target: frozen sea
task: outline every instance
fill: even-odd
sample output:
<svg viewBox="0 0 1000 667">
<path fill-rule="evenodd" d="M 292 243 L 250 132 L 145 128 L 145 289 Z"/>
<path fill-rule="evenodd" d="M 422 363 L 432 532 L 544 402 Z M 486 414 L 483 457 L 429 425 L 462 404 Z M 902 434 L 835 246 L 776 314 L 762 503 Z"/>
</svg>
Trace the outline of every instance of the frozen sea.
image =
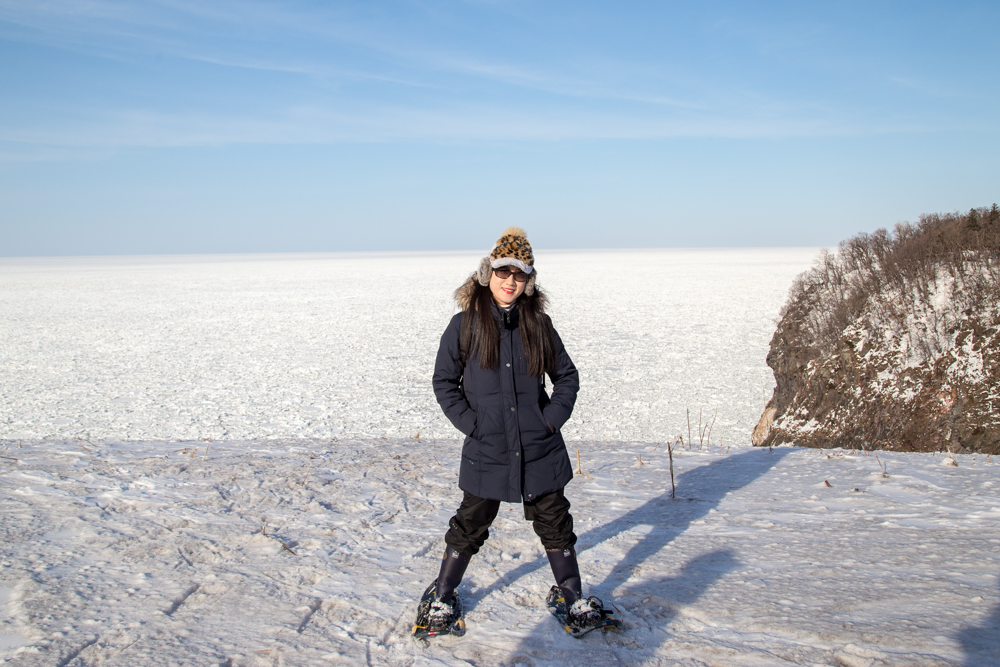
<svg viewBox="0 0 1000 667">
<path fill-rule="evenodd" d="M 818 250 L 802 249 L 538 252 L 539 282 L 550 294 L 553 320 L 581 372 L 581 398 L 564 434 L 582 469 L 570 485 L 586 591 L 614 604 L 625 628 L 574 641 L 545 612 L 544 596 L 551 582 L 543 552 L 517 505 L 506 505 L 463 584 L 469 633 L 420 645 L 408 637 L 416 599 L 436 573 L 446 522 L 461 498 L 456 486 L 459 438 L 432 398 L 430 378 L 438 337 L 455 308 L 451 294 L 477 264 L 477 253 L 0 259 L 0 663 L 19 665 L 560 665 L 959 665 L 1000 666 L 1000 481 L 996 462 L 977 456 L 888 453 L 878 459 L 850 451 L 749 448 L 749 434 L 774 383 L 764 360 L 779 309 L 795 276 L 810 266 Z M 671 498 L 669 445 L 680 434 L 689 445 L 673 449 L 677 498 Z"/>
<path fill-rule="evenodd" d="M 223 256 L 0 260 L 0 364 L 0 440 L 64 439 L 176 441 L 399 437 L 454 438 L 456 432 L 437 407 L 429 383 L 440 334 L 456 309 L 452 294 L 478 264 L 475 253 L 426 254 Z M 696 438 L 699 411 L 705 424 L 715 418 L 712 440 L 745 445 L 774 383 L 763 357 L 791 280 L 815 259 L 816 249 L 767 249 L 763 250 L 666 250 L 539 253 L 539 283 L 550 293 L 552 318 L 581 374 L 580 400 L 563 436 L 571 440 L 657 442 L 686 432 L 689 412 Z"/>
</svg>

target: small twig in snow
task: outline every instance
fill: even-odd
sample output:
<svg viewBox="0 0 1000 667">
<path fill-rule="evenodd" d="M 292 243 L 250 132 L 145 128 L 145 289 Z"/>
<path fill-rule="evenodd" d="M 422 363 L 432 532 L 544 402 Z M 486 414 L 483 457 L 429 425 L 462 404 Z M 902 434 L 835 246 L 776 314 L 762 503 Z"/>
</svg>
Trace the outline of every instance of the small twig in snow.
<svg viewBox="0 0 1000 667">
<path fill-rule="evenodd" d="M 671 498 L 675 500 L 675 493 L 676 489 L 675 487 L 674 470 L 672 454 L 672 443 L 668 447 L 668 452 L 670 473 L 672 490 L 671 493 Z"/>
<path fill-rule="evenodd" d="M 877 455 L 877 453 L 875 453 L 875 457 L 882 471 L 882 477 L 888 478 L 889 476 L 887 473 L 885 466 L 884 466 Z"/>
<path fill-rule="evenodd" d="M 709 443 L 709 448 L 710 446 L 711 436 L 711 432 L 715 421 L 717 416 L 718 408 L 716 408 L 713 417 L 711 424 L 708 428 L 708 432 L 707 439 Z M 720 449 L 721 447 L 721 440 L 720 442 Z"/>
<path fill-rule="evenodd" d="M 689 435 L 688 440 L 688 445 L 690 448 L 690 444 L 692 441 L 691 434 L 690 415 L 690 411 L 688 407 L 686 410 L 687 421 L 688 435 Z"/>
</svg>

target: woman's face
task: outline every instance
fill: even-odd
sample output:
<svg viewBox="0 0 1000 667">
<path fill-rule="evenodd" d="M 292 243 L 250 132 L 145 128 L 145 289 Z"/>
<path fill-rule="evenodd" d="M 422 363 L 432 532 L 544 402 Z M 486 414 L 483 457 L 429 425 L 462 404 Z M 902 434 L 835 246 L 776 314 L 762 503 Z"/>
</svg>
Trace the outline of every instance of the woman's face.
<svg viewBox="0 0 1000 667">
<path fill-rule="evenodd" d="M 500 304 L 506 306 L 512 304 L 524 292 L 526 285 L 526 280 L 522 281 L 515 280 L 518 278 L 528 278 L 520 270 L 513 267 L 505 267 L 493 271 L 490 280 L 490 289 L 495 300 Z M 505 279 L 498 276 L 497 271 L 502 271 L 505 269 L 510 269 L 510 275 Z"/>
</svg>

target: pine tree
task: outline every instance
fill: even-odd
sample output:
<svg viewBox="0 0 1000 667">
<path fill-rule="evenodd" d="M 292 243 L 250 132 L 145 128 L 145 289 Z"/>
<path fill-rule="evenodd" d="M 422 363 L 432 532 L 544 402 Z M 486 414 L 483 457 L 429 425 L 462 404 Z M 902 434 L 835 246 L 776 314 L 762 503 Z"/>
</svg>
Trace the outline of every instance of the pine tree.
<svg viewBox="0 0 1000 667">
<path fill-rule="evenodd" d="M 973 207 L 968 214 L 966 223 L 967 227 L 970 231 L 977 232 L 981 230 L 981 226 L 979 223 L 978 212 Z"/>
</svg>

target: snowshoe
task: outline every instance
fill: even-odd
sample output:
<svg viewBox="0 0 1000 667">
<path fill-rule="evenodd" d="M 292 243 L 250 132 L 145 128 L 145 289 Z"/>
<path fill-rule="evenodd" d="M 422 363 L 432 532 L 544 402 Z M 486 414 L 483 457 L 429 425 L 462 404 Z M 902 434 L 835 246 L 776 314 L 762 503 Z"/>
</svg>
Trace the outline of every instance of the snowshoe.
<svg viewBox="0 0 1000 667">
<path fill-rule="evenodd" d="M 412 636 L 417 639 L 450 634 L 460 636 L 464 635 L 466 630 L 463 616 L 463 609 L 459 596 L 455 593 L 452 605 L 437 599 L 436 595 L 437 579 L 426 590 L 418 605 L 417 615 L 412 632 Z"/>
<path fill-rule="evenodd" d="M 550 611 L 562 625 L 565 631 L 575 638 L 580 638 L 597 629 L 621 626 L 621 620 L 613 618 L 613 612 L 604 608 L 603 603 L 599 598 L 593 597 L 579 599 L 567 610 L 563 591 L 558 585 L 553 585 L 548 594 L 546 603 Z"/>
</svg>

